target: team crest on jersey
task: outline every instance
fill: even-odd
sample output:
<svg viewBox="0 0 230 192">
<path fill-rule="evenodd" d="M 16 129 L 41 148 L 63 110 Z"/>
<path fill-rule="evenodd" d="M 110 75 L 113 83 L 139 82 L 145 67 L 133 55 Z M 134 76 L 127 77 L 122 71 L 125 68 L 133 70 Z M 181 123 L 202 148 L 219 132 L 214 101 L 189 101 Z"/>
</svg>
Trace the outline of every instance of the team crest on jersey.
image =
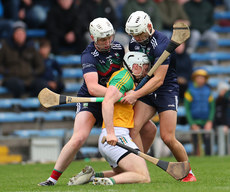
<svg viewBox="0 0 230 192">
<path fill-rule="evenodd" d="M 117 58 L 120 57 L 120 54 L 116 52 L 114 54 Z"/>
<path fill-rule="evenodd" d="M 148 47 L 146 50 L 146 53 L 149 57 L 150 49 L 152 48 Z"/>
<path fill-rule="evenodd" d="M 139 51 L 140 50 L 140 46 L 138 45 L 137 44 L 134 48 L 134 50 Z"/>
</svg>

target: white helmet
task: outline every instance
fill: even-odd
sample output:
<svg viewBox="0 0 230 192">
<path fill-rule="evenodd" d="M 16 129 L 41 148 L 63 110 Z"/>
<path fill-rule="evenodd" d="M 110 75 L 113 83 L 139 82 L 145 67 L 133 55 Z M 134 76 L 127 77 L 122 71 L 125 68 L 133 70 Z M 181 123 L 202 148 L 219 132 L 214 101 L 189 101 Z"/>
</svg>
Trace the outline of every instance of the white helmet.
<svg viewBox="0 0 230 192">
<path fill-rule="evenodd" d="M 138 64 L 141 68 L 143 65 L 144 64 L 149 64 L 150 62 L 147 55 L 144 53 L 140 52 L 130 51 L 131 52 L 127 52 L 124 57 L 123 59 L 129 68 L 131 70 L 132 70 L 133 64 Z"/>
<path fill-rule="evenodd" d="M 98 38 L 103 38 L 114 35 L 115 33 L 113 26 L 107 18 L 99 18 L 101 17 L 94 19 L 90 24 L 89 28 L 90 34 L 94 37 L 94 41 L 97 42 Z"/>
<path fill-rule="evenodd" d="M 151 24 L 152 27 L 152 23 L 148 14 L 143 11 L 135 11 L 137 12 L 133 12 L 129 17 L 126 23 L 125 31 L 129 34 L 132 35 L 138 35 L 144 32 L 148 32 L 149 35 L 151 35 L 153 34 L 153 30 L 151 31 L 149 31 L 148 26 L 148 24 Z"/>
</svg>

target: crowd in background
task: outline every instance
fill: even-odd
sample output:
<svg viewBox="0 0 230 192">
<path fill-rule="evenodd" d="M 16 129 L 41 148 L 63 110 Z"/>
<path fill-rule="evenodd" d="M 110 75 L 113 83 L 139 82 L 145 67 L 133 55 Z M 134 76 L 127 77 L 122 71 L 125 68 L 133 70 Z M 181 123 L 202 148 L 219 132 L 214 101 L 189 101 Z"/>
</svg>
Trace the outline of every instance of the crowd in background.
<svg viewBox="0 0 230 192">
<path fill-rule="evenodd" d="M 109 0 L 22 0 L 0 0 L 0 36 L 1 40 L 0 49 L 0 73 L 3 77 L 1 86 L 8 88 L 14 98 L 20 98 L 24 93 L 28 93 L 32 97 L 36 96 L 42 88 L 47 87 L 58 93 L 64 92 L 64 83 L 62 79 L 62 70 L 53 58 L 52 54 L 56 55 L 61 54 L 67 51 L 73 54 L 80 54 L 85 48 L 87 44 L 91 41 L 88 30 L 89 23 L 95 18 L 100 17 L 106 17 L 113 25 L 116 31 L 115 41 L 118 38 L 120 43 L 127 47 L 130 38 L 125 32 L 124 28 L 126 20 L 131 13 L 137 10 L 142 10 L 149 14 L 154 28 L 163 32 L 170 38 L 172 34 L 172 24 L 178 21 L 182 21 L 188 24 L 191 30 L 191 37 L 186 44 L 182 44 L 176 51 L 177 62 L 178 82 L 180 86 L 180 93 L 179 97 L 183 104 L 184 94 L 192 88 L 190 84 L 194 85 L 195 78 L 191 79 L 193 71 L 193 63 L 189 55 L 197 51 L 199 42 L 203 41 L 207 42 L 207 47 L 210 52 L 214 52 L 218 50 L 218 34 L 211 29 L 214 24 L 214 10 L 216 5 L 220 4 L 224 4 L 227 11 L 230 11 L 229 0 Z M 229 85 L 221 84 L 218 90 L 220 94 L 216 100 L 216 118 L 215 123 L 218 125 L 224 123 L 226 127 L 230 127 L 230 123 L 227 117 L 230 113 Z M 46 33 L 45 39 L 39 40 L 39 46 L 35 46 L 34 39 L 27 38 L 26 29 L 45 29 Z M 211 60 L 209 64 L 218 65 L 218 60 Z M 184 100 L 188 110 L 190 100 L 188 98 Z M 214 122 L 214 115 L 209 120 Z M 192 127 L 193 121 L 189 121 Z M 204 122 L 201 126 L 206 127 Z M 225 92 L 221 93 L 224 88 Z M 210 154 L 209 150 L 206 154 Z"/>
</svg>

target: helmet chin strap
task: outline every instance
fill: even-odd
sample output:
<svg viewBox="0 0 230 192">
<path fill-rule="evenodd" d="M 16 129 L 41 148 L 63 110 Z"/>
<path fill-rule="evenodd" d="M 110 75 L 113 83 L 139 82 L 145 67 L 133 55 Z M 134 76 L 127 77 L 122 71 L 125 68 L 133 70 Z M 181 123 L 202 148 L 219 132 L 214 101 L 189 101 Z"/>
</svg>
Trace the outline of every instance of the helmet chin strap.
<svg viewBox="0 0 230 192">
<path fill-rule="evenodd" d="M 140 42 L 137 42 L 140 44 L 144 46 L 148 44 L 150 40 L 150 37 L 147 38 L 147 39 Z"/>
<path fill-rule="evenodd" d="M 140 44 L 145 46 L 146 45 L 149 43 L 150 39 L 150 38 L 153 34 L 154 30 L 153 31 L 152 27 L 150 31 L 147 27 L 146 31 L 149 35 L 149 37 L 141 42 L 139 42 Z"/>
</svg>

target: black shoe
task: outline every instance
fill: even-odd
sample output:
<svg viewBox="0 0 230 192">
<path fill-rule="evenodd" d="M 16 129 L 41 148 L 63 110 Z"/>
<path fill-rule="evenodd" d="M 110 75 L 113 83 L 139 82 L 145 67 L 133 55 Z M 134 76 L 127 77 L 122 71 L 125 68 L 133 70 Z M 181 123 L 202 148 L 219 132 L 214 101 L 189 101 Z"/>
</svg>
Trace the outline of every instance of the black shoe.
<svg viewBox="0 0 230 192">
<path fill-rule="evenodd" d="M 43 182 L 42 182 L 37 185 L 39 186 L 53 186 L 54 184 L 52 181 L 48 180 Z"/>
</svg>

